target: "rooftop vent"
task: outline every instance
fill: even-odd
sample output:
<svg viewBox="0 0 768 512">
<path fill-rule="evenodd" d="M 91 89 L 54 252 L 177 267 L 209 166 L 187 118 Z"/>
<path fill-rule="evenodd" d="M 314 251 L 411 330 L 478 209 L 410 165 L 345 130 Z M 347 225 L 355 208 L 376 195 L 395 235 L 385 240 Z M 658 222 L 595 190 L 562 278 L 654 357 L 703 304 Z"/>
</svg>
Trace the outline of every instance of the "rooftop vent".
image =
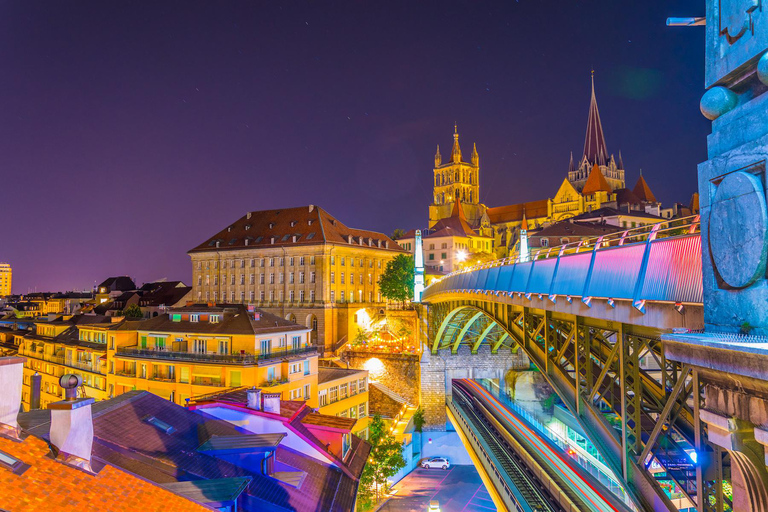
<svg viewBox="0 0 768 512">
<path fill-rule="evenodd" d="M 290 222 L 290 226 L 293 227 L 297 224 L 297 221 L 293 220 Z"/>
<path fill-rule="evenodd" d="M 272 229 L 274 227 L 274 223 L 270 222 L 269 225 L 269 229 Z"/>
<path fill-rule="evenodd" d="M 246 215 L 246 218 L 249 219 L 250 219 L 252 214 L 250 213 L 252 212 L 248 212 Z"/>
</svg>

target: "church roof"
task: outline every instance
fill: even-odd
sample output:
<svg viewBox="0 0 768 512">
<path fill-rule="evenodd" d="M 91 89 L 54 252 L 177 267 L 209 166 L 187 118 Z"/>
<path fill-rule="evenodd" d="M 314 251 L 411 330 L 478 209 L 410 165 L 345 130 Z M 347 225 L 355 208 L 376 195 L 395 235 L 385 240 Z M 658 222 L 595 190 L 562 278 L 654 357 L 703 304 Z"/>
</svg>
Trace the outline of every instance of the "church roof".
<svg viewBox="0 0 768 512">
<path fill-rule="evenodd" d="M 460 236 L 465 237 L 478 235 L 467 222 L 463 209 L 458 200 L 454 202 L 451 216 L 440 220 L 434 225 L 432 233 L 424 237 L 425 238 L 448 236 Z"/>
<path fill-rule="evenodd" d="M 524 213 L 527 218 L 536 218 L 547 217 L 548 213 L 548 199 L 528 202 L 497 207 L 487 208 L 487 214 L 491 224 L 522 221 Z"/>
<path fill-rule="evenodd" d="M 642 203 L 642 200 L 631 190 L 627 188 L 624 188 L 615 190 L 616 196 L 616 201 L 618 205 L 627 204 L 636 205 Z"/>
<path fill-rule="evenodd" d="M 644 178 L 641 174 L 633 190 L 634 194 L 642 200 L 648 202 L 657 202 L 655 197 L 647 183 Z"/>
<path fill-rule="evenodd" d="M 592 163 L 602 162 L 606 159 L 608 154 L 603 131 L 599 114 L 594 87 L 594 71 L 592 77 L 592 91 L 584 148 L 584 156 Z"/>
<path fill-rule="evenodd" d="M 594 164 L 587 180 L 582 190 L 582 195 L 588 195 L 593 194 L 599 191 L 612 192 L 612 190 L 602 173 L 598 165 Z"/>
</svg>

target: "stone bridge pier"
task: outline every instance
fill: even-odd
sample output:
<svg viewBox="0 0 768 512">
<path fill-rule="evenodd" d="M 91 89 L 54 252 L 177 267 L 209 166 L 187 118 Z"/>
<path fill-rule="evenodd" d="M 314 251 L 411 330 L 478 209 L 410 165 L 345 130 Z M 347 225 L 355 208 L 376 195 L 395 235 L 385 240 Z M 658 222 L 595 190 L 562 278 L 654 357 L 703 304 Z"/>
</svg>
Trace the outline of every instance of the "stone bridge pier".
<svg viewBox="0 0 768 512">
<path fill-rule="evenodd" d="M 530 361 L 522 351 L 500 350 L 495 354 L 491 354 L 491 347 L 487 345 L 481 346 L 474 355 L 469 346 L 463 345 L 454 353 L 449 349 L 439 349 L 435 355 L 428 350 L 424 350 L 421 359 L 421 388 L 420 401 L 425 417 L 424 431 L 446 431 L 446 400 L 451 396 L 452 380 L 465 378 L 480 379 L 497 379 L 502 382 L 508 372 L 530 369 Z"/>
</svg>

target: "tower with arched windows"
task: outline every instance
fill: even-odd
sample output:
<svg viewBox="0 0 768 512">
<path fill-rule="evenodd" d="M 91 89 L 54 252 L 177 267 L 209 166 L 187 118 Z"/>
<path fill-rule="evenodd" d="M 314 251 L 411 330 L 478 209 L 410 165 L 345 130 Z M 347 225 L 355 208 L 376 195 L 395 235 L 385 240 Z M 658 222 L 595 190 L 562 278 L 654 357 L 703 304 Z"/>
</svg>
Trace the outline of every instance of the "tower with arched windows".
<svg viewBox="0 0 768 512">
<path fill-rule="evenodd" d="M 448 160 L 444 162 L 438 145 L 435 156 L 433 172 L 433 202 L 429 208 L 429 222 L 430 228 L 442 219 L 450 217 L 455 202 L 459 200 L 469 224 L 475 228 L 480 226 L 484 217 L 486 208 L 479 200 L 479 157 L 476 146 L 473 144 L 473 149 L 469 162 L 462 160 L 462 153 L 459 143 L 459 134 L 455 125 L 453 146 Z"/>
</svg>

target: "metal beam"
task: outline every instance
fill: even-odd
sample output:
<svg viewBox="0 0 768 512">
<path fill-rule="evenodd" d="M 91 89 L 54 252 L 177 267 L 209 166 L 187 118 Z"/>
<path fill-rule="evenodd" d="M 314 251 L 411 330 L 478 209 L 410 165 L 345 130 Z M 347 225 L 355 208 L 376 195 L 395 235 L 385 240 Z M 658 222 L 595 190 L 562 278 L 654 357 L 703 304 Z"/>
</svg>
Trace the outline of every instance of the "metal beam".
<svg viewBox="0 0 768 512">
<path fill-rule="evenodd" d="M 494 326 L 499 325 L 495 321 L 491 321 L 489 325 L 485 328 L 475 343 L 472 348 L 472 354 L 476 354 L 478 350 L 482 343 L 493 328 Z"/>
<path fill-rule="evenodd" d="M 433 354 L 436 354 L 439 347 L 439 341 L 441 340 L 445 330 L 451 320 L 459 313 L 465 309 L 464 307 L 459 307 L 449 312 L 446 316 L 441 323 L 437 333 L 433 342 L 432 351 Z"/>
<path fill-rule="evenodd" d="M 621 345 L 617 340 L 612 349 L 598 377 L 588 398 L 588 402 L 592 403 L 598 390 L 601 385 L 615 358 Z"/>
<path fill-rule="evenodd" d="M 460 344 L 467 332 L 477 319 L 483 316 L 485 313 L 481 311 L 474 314 L 466 323 L 457 336 L 451 349 L 452 354 L 456 354 L 460 345 Z"/>
</svg>

